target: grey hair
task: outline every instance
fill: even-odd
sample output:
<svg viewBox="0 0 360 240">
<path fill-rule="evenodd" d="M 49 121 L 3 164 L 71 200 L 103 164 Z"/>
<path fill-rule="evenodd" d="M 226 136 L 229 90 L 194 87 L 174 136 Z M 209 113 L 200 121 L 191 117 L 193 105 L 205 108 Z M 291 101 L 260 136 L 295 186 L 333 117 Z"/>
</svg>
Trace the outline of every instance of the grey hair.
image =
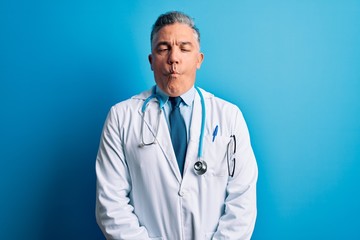
<svg viewBox="0 0 360 240">
<path fill-rule="evenodd" d="M 193 29 L 196 36 L 199 44 L 200 44 L 200 34 L 199 30 L 195 25 L 194 20 L 189 16 L 181 12 L 177 11 L 173 11 L 165 13 L 159 16 L 153 26 L 152 27 L 151 36 L 150 41 L 151 39 L 151 45 L 154 37 L 154 36 L 159 30 L 165 26 L 177 23 L 185 24 L 189 26 L 189 27 Z"/>
</svg>

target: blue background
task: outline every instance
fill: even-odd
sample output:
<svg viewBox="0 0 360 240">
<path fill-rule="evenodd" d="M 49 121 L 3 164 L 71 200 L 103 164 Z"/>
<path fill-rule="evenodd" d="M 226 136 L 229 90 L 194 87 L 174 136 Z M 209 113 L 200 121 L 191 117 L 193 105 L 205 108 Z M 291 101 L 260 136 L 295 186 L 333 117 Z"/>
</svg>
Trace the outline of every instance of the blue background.
<svg viewBox="0 0 360 240">
<path fill-rule="evenodd" d="M 196 80 L 199 86 L 239 105 L 247 120 L 259 167 L 258 196 L 258 217 L 253 239 L 360 239 L 360 196 L 359 191 L 360 173 L 360 0 L 268 1 L 263 0 L 215 1 L 83 1 L 43 1 L 1 0 L 0 5 L 0 122 L 0 176 L 1 180 L 0 217 L 0 239 L 103 239 L 94 217 L 95 195 L 95 181 L 94 164 L 101 131 L 107 112 L 112 105 L 150 87 L 155 83 L 146 57 L 150 51 L 149 37 L 151 26 L 159 14 L 169 10 L 181 10 L 194 17 L 202 35 L 202 49 L 206 58 Z"/>
</svg>

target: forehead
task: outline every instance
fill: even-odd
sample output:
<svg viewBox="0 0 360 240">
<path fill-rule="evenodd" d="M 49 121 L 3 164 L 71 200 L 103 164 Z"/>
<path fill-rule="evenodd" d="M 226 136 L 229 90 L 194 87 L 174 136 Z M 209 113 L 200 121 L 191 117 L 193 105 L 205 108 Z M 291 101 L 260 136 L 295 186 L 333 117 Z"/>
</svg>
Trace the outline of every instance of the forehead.
<svg viewBox="0 0 360 240">
<path fill-rule="evenodd" d="M 153 44 L 155 44 L 158 42 L 166 41 L 167 42 L 179 41 L 184 42 L 182 41 L 191 42 L 197 42 L 196 34 L 194 30 L 190 27 L 188 25 L 179 23 L 174 23 L 176 24 L 167 25 L 161 28 L 155 35 L 153 40 Z"/>
</svg>

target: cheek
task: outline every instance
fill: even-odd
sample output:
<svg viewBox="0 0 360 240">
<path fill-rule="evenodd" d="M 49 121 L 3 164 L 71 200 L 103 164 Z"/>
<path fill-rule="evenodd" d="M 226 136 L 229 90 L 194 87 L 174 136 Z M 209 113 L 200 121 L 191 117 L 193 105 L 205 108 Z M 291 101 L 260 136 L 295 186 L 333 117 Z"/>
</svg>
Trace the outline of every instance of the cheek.
<svg viewBox="0 0 360 240">
<path fill-rule="evenodd" d="M 157 59 L 153 61 L 152 66 L 153 69 L 159 71 L 164 68 L 164 67 L 166 63 L 163 61 L 159 59 Z"/>
<path fill-rule="evenodd" d="M 192 56 L 188 58 L 183 62 L 187 65 L 188 69 L 195 70 L 200 68 L 201 64 L 198 60 L 196 56 Z"/>
<path fill-rule="evenodd" d="M 157 74 L 161 72 L 161 66 L 158 65 L 160 64 L 154 63 L 152 64 L 152 68 L 155 74 Z"/>
</svg>

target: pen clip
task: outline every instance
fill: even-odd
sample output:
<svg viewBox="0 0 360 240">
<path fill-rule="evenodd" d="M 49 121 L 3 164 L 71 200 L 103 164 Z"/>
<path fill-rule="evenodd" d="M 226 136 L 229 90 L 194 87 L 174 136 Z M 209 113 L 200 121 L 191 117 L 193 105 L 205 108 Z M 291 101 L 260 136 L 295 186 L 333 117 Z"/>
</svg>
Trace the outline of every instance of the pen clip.
<svg viewBox="0 0 360 240">
<path fill-rule="evenodd" d="M 212 141 L 213 143 L 217 135 L 218 131 L 218 125 L 216 125 L 215 130 L 214 128 Z"/>
</svg>

